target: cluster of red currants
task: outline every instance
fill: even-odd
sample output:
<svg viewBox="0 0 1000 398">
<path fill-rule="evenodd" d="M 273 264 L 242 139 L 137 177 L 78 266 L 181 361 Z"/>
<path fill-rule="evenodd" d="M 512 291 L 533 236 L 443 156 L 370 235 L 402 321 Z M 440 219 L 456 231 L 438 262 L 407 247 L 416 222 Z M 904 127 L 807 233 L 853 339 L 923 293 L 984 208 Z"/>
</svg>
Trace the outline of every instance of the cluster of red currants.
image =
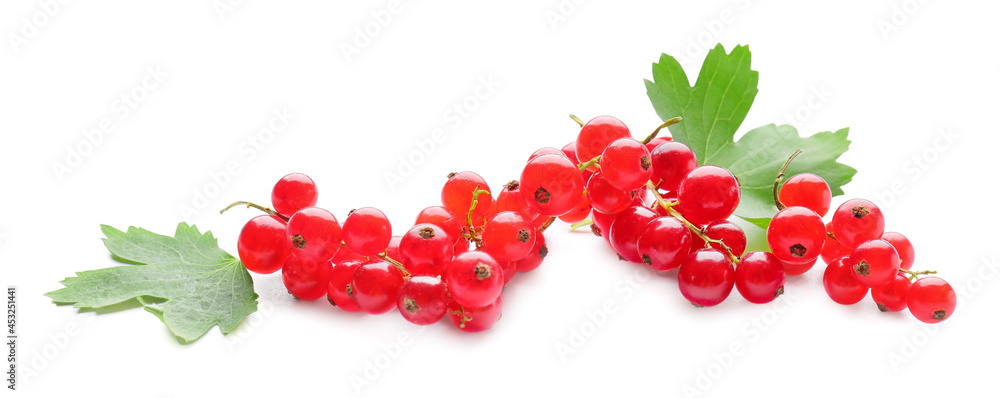
<svg viewBox="0 0 1000 398">
<path fill-rule="evenodd" d="M 495 201 L 485 181 L 475 173 L 463 172 L 450 175 L 442 190 L 442 206 L 427 207 L 419 213 L 413 226 L 403 236 L 393 236 L 389 220 L 381 210 L 369 207 L 352 210 L 341 225 L 332 213 L 316 206 L 318 193 L 315 183 L 306 175 L 297 173 L 287 175 L 277 182 L 272 191 L 273 210 L 246 202 L 236 202 L 268 212 L 249 220 L 241 231 L 237 245 L 240 258 L 248 270 L 258 273 L 271 273 L 281 270 L 286 289 L 298 299 L 315 300 L 326 296 L 332 304 L 346 311 L 382 314 L 397 308 L 405 319 L 420 325 L 436 323 L 446 315 L 461 330 L 472 332 L 489 329 L 500 318 L 503 286 L 519 271 L 526 272 L 538 267 L 547 253 L 542 233 L 547 226 L 546 219 L 530 209 L 529 204 L 520 197 L 516 182 L 509 183 Z"/>
</svg>

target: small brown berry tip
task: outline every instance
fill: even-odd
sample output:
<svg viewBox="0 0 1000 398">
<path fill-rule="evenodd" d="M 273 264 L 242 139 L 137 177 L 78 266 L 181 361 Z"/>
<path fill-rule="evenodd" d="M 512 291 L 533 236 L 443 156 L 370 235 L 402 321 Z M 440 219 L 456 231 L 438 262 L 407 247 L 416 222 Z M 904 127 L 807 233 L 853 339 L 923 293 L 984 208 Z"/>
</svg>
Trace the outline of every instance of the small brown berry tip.
<svg viewBox="0 0 1000 398">
<path fill-rule="evenodd" d="M 642 156 L 641 161 L 640 159 L 642 169 L 644 170 L 648 170 L 651 166 L 651 162 L 649 157 L 647 156 Z"/>
<path fill-rule="evenodd" d="M 492 271 L 490 266 L 486 264 L 478 263 L 474 270 L 476 276 L 478 280 L 482 280 L 487 278 L 492 275 Z"/>
<path fill-rule="evenodd" d="M 524 243 L 529 241 L 531 237 L 530 232 L 526 229 L 521 229 L 518 233 L 516 239 L 520 242 Z"/>
<path fill-rule="evenodd" d="M 539 187 L 534 194 L 534 198 L 537 203 L 544 204 L 548 203 L 551 198 L 550 192 L 543 187 Z"/>
<path fill-rule="evenodd" d="M 435 235 L 434 229 L 430 227 L 424 227 L 419 230 L 418 233 L 419 236 L 424 239 L 430 239 L 434 237 Z"/>
<path fill-rule="evenodd" d="M 856 273 L 862 275 L 862 276 L 866 276 L 870 275 L 870 265 L 864 260 L 863 259 L 860 263 L 856 264 L 855 264 L 853 268 Z"/>
<path fill-rule="evenodd" d="M 517 180 L 512 180 L 503 186 L 509 191 L 514 190 L 520 189 L 519 188 L 519 181 Z"/>
<path fill-rule="evenodd" d="M 546 245 L 544 245 L 540 248 L 538 253 L 540 258 L 543 259 L 547 256 L 548 252 L 548 249 Z"/>
<path fill-rule="evenodd" d="M 306 245 L 306 241 L 304 237 L 300 234 L 297 234 L 292 236 L 291 240 L 294 247 L 299 249 L 303 249 Z"/>
<path fill-rule="evenodd" d="M 932 318 L 937 321 L 939 321 L 944 320 L 947 316 L 947 312 L 943 310 L 936 310 L 938 311 L 934 311 Z"/>
<path fill-rule="evenodd" d="M 648 255 L 644 254 L 642 256 L 642 260 L 643 264 L 651 266 L 652 264 L 651 259 Z"/>
<path fill-rule="evenodd" d="M 852 209 L 852 213 L 853 217 L 858 218 L 862 218 L 867 215 L 871 213 L 871 212 L 872 211 L 863 205 L 858 205 L 853 208 Z"/>
<path fill-rule="evenodd" d="M 449 172 L 451 173 L 447 174 L 447 179 L 451 179 L 452 178 L 456 175 L 457 175 L 457 172 Z"/>
<path fill-rule="evenodd" d="M 804 257 L 807 251 L 805 247 L 801 244 L 796 244 L 790 247 L 790 253 L 792 256 L 799 257 Z"/>
</svg>

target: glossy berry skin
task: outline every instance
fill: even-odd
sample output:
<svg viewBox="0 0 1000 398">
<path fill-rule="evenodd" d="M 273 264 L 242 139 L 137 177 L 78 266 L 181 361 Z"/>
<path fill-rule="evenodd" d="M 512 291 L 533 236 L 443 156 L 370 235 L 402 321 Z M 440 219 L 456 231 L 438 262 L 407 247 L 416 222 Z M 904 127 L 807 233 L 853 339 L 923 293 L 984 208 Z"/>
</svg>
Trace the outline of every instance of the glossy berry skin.
<svg viewBox="0 0 1000 398">
<path fill-rule="evenodd" d="M 901 273 L 897 273 L 891 282 L 881 287 L 871 289 L 872 297 L 881 312 L 897 312 L 907 308 L 907 297 L 909 289 L 912 283 L 908 277 Z"/>
<path fill-rule="evenodd" d="M 487 253 L 479 251 L 472 251 L 457 255 L 448 266 L 444 276 L 444 280 L 452 297 L 457 303 L 466 307 L 477 308 L 484 307 L 495 301 L 499 297 L 504 285 L 503 269 L 500 264 Z"/>
<path fill-rule="evenodd" d="M 492 328 L 500 318 L 502 310 L 502 297 L 498 297 L 495 301 L 486 306 L 478 308 L 466 307 L 461 306 L 453 300 L 449 303 L 448 310 L 448 317 L 451 322 L 462 331 L 467 332 L 479 332 Z"/>
<path fill-rule="evenodd" d="M 459 216 L 443 206 L 430 206 L 420 211 L 413 225 L 427 223 L 437 225 L 456 241 L 461 238 L 461 234 L 465 223 L 464 219 L 459 218 Z"/>
<path fill-rule="evenodd" d="M 356 269 L 352 277 L 351 287 L 354 300 L 361 311 L 370 314 L 381 314 L 395 309 L 399 291 L 403 281 L 402 275 L 396 267 L 385 261 L 364 263 Z"/>
<path fill-rule="evenodd" d="M 303 208 L 313 206 L 318 202 L 318 191 L 316 185 L 313 180 L 304 174 L 298 173 L 291 173 L 281 178 L 275 185 L 272 190 L 271 201 L 275 211 L 284 216 L 289 217 L 296 212 Z"/>
<path fill-rule="evenodd" d="M 400 288 L 396 304 L 399 311 L 404 318 L 412 323 L 419 325 L 427 325 L 435 323 L 442 319 L 446 313 L 449 300 L 447 289 L 442 280 L 436 277 L 428 276 L 414 276 L 404 281 Z"/>
<path fill-rule="evenodd" d="M 609 235 L 609 241 L 613 249 L 623 258 L 627 261 L 638 263 L 644 262 L 638 250 L 638 240 L 640 236 L 645 230 L 647 224 L 658 217 L 656 213 L 649 209 L 643 206 L 631 206 L 619 214 L 611 225 Z"/>
<path fill-rule="evenodd" d="M 612 142 L 621 138 L 631 137 L 630 131 L 619 119 L 609 116 L 598 116 L 587 122 L 581 129 L 576 142 L 577 163 L 584 163 L 603 153 L 606 147 Z"/>
<path fill-rule="evenodd" d="M 559 220 L 569 224 L 577 223 L 585 219 L 590 215 L 592 208 L 588 196 L 586 192 L 582 192 L 579 200 L 575 206 L 568 212 L 558 216 Z"/>
<path fill-rule="evenodd" d="M 576 146 L 576 141 L 571 141 L 562 147 L 561 150 L 566 157 L 572 161 L 579 163 L 577 155 Z"/>
<path fill-rule="evenodd" d="M 675 191 L 679 188 L 680 182 L 692 171 L 698 166 L 696 156 L 692 150 L 686 145 L 682 143 L 670 141 L 660 144 L 653 149 L 650 154 L 652 165 L 650 180 L 662 190 Z"/>
<path fill-rule="evenodd" d="M 510 211 L 505 211 L 499 213 L 489 220 L 484 227 L 482 234 L 482 245 L 480 250 L 487 253 L 498 262 L 509 262 L 518 260 L 526 256 L 534 245 L 538 230 L 534 227 L 518 213 Z"/>
<path fill-rule="evenodd" d="M 548 251 L 543 233 L 537 233 L 536 236 L 535 243 L 528 255 L 514 262 L 517 271 L 522 272 L 529 272 L 539 267 L 548 253 Z M 507 276 L 505 271 L 505 273 L 505 279 Z"/>
<path fill-rule="evenodd" d="M 621 190 L 610 184 L 604 177 L 603 171 L 597 171 L 591 175 L 586 185 L 586 194 L 593 209 L 608 214 L 613 214 L 618 213 L 626 209 L 633 202 L 633 193 Z"/>
<path fill-rule="evenodd" d="M 497 212 L 512 211 L 519 213 L 527 220 L 531 221 L 539 217 L 538 212 L 529 205 L 523 193 L 520 188 L 520 184 L 518 180 L 513 180 L 504 185 L 503 189 L 497 197 L 495 201 Z"/>
<path fill-rule="evenodd" d="M 669 142 L 673 141 L 672 137 L 666 136 L 658 136 L 646 144 L 647 149 L 651 152 L 659 145 L 665 142 Z"/>
<path fill-rule="evenodd" d="M 682 213 L 687 220 L 698 225 L 704 225 L 714 221 L 726 219 L 734 212 L 739 202 L 740 196 L 739 184 L 734 176 L 727 170 L 718 166 L 706 165 L 694 169 L 681 181 L 677 193 L 677 199 L 681 206 Z"/>
<path fill-rule="evenodd" d="M 852 268 L 854 277 L 861 283 L 870 288 L 877 288 L 888 284 L 898 272 L 900 262 L 899 257 L 892 245 L 880 238 L 862 243 L 854 250 L 849 258 L 849 263 Z"/>
<path fill-rule="evenodd" d="M 524 198 L 529 205 L 542 216 L 559 216 L 573 209 L 579 200 L 583 192 L 583 178 L 576 165 L 563 156 L 552 154 L 537 157 L 528 162 L 522 172 L 520 180 L 520 189 Z"/>
<path fill-rule="evenodd" d="M 286 223 L 276 216 L 262 215 L 253 218 L 246 223 L 242 229 L 237 242 L 238 253 L 241 261 L 248 270 L 256 273 L 265 274 L 273 273 L 281 268 L 291 251 L 291 246 L 288 241 Z"/>
<path fill-rule="evenodd" d="M 784 268 L 786 276 L 795 276 L 803 274 L 811 269 L 816 263 L 818 259 L 814 259 L 806 263 L 796 264 L 781 262 Z"/>
<path fill-rule="evenodd" d="M 826 215 L 830 207 L 832 199 L 831 189 L 826 181 L 820 176 L 810 173 L 801 173 L 793 176 L 785 181 L 779 192 L 779 201 L 786 206 L 800 206 L 808 208 L 812 210 L 822 217 Z"/>
<path fill-rule="evenodd" d="M 885 232 L 880 239 L 887 241 L 895 248 L 900 259 L 900 268 L 910 270 L 915 260 L 915 254 L 914 247 L 910 241 L 903 234 L 896 232 Z"/>
<path fill-rule="evenodd" d="M 350 260 L 343 262 L 335 263 L 331 271 L 327 292 L 328 299 L 331 303 L 345 311 L 352 312 L 356 312 L 361 311 L 353 297 L 353 289 L 351 286 L 353 275 L 357 268 L 364 264 L 364 261 L 358 260 Z"/>
<path fill-rule="evenodd" d="M 301 258 L 295 255 L 290 255 L 282 267 L 282 274 L 283 282 L 288 292 L 297 298 L 303 300 L 315 300 L 327 295 L 332 271 L 332 264 L 329 260 L 323 261 Z"/>
<path fill-rule="evenodd" d="M 957 297 L 953 288 L 943 279 L 936 277 L 925 277 L 919 279 L 911 285 L 907 295 L 907 306 L 913 316 L 924 323 L 937 323 L 945 320 L 951 316 L 957 305 Z"/>
<path fill-rule="evenodd" d="M 832 223 L 832 231 L 838 241 L 847 248 L 854 249 L 863 242 L 880 238 L 884 231 L 884 217 L 880 209 L 873 203 L 864 199 L 852 199 L 841 204 L 833 214 Z"/>
<path fill-rule="evenodd" d="M 733 289 L 735 281 L 735 271 L 732 264 L 725 254 L 715 249 L 700 249 L 691 253 L 678 270 L 678 285 L 683 296 L 696 306 L 701 307 L 713 306 L 719 304 L 727 298 Z"/>
<path fill-rule="evenodd" d="M 464 218 L 469 212 L 473 198 L 476 189 L 488 191 L 492 192 L 485 180 L 479 175 L 473 172 L 467 171 L 450 174 L 448 180 L 443 186 L 441 196 L 442 204 L 456 215 Z M 480 219 L 486 215 L 492 205 L 493 199 L 491 194 L 480 194 L 477 198 L 477 202 L 476 208 L 472 213 L 472 219 Z"/>
<path fill-rule="evenodd" d="M 303 258 L 321 261 L 329 260 L 342 248 L 342 229 L 334 215 L 325 209 L 314 207 L 306 207 L 296 212 L 288 221 L 287 232 L 288 239 L 292 248 L 292 254 Z"/>
<path fill-rule="evenodd" d="M 813 211 L 807 208 L 799 206 L 793 206 L 784 209 L 774 216 L 767 229 L 767 240 L 772 252 L 776 257 L 785 262 L 793 264 L 801 264 L 810 262 L 819 257 L 822 252 L 826 237 L 826 229 L 821 217 Z"/>
<path fill-rule="evenodd" d="M 436 276 L 441 274 L 454 253 L 455 241 L 437 225 L 425 223 L 413 226 L 407 233 L 402 236 L 400 243 L 400 252 L 406 260 L 404 263 L 408 271 L 414 275 L 427 275 Z"/>
<path fill-rule="evenodd" d="M 643 186 L 650 178 L 652 165 L 649 152 L 641 142 L 631 138 L 621 138 L 610 143 L 602 153 L 600 161 L 600 169 L 609 183 L 613 186 L 624 191 L 633 191 Z"/>
<path fill-rule="evenodd" d="M 739 257 L 743 255 L 746 248 L 746 237 L 744 231 L 737 224 L 724 220 L 709 223 L 705 228 L 705 234 L 709 239 L 721 240 L 728 246 L 735 256 Z M 693 245 L 700 248 L 705 246 L 706 241 L 692 233 Z M 709 247 L 725 252 L 720 244 L 712 242 Z"/>
<path fill-rule="evenodd" d="M 375 208 L 369 207 L 364 207 L 355 210 L 348 215 L 344 222 L 342 230 L 343 241 L 347 248 L 361 255 L 368 256 L 373 256 L 385 250 L 392 238 L 391 224 L 383 212 Z"/>
<path fill-rule="evenodd" d="M 611 227 L 620 213 L 609 214 L 598 211 L 594 211 L 592 214 L 592 218 L 594 222 L 592 225 L 592 230 L 594 234 L 602 237 L 610 243 L 610 233 Z"/>
<path fill-rule="evenodd" d="M 674 217 L 667 216 L 656 218 L 649 222 L 643 227 L 637 240 L 637 249 L 643 264 L 656 271 L 668 271 L 678 268 L 687 257 L 691 250 L 691 236 L 686 226 Z"/>
<path fill-rule="evenodd" d="M 759 304 L 767 303 L 772 301 L 784 292 L 785 273 L 783 265 L 773 254 L 761 251 L 755 251 L 745 254 L 736 266 L 735 277 L 735 286 L 741 295 L 749 302 Z"/>
<path fill-rule="evenodd" d="M 827 234 L 821 256 L 825 264 L 829 264 L 842 257 L 850 256 L 853 250 L 842 245 L 838 241 Z M 826 223 L 826 231 L 832 234 L 832 223 Z"/>
<path fill-rule="evenodd" d="M 824 288 L 828 295 L 834 302 L 844 305 L 849 305 L 854 304 L 860 301 L 867 295 L 869 288 L 861 283 L 854 277 L 852 268 L 846 258 L 841 258 L 828 265 L 823 276 L 823 282 Z"/>
<path fill-rule="evenodd" d="M 529 157 L 529 161 L 539 156 L 547 154 L 557 154 L 562 156 L 566 156 L 562 150 L 550 147 L 543 147 L 533 152 Z"/>
</svg>

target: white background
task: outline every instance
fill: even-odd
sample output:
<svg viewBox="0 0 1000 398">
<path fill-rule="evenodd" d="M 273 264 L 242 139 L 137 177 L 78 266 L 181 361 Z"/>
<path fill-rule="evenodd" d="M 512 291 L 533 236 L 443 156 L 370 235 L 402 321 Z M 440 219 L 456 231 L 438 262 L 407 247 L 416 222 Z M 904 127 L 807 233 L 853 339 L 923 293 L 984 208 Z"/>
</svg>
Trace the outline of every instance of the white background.
<svg viewBox="0 0 1000 398">
<path fill-rule="evenodd" d="M 2 179 L 0 246 L 1 283 L 19 288 L 19 389 L 27 396 L 53 396 L 58 393 L 167 397 L 221 395 L 389 396 L 414 392 L 496 396 L 526 393 L 677 396 L 695 390 L 708 396 L 732 396 L 750 391 L 827 396 L 879 393 L 964 396 L 993 386 L 997 358 L 995 188 L 997 92 L 1000 88 L 996 10 L 938 1 L 843 1 L 828 5 L 800 1 L 582 2 L 401 2 L 376 34 L 358 40 L 358 31 L 385 18 L 388 2 L 243 2 L 228 10 L 225 0 L 163 4 L 124 1 L 59 3 L 58 9 L 33 1 L 4 2 L 0 9 L 0 175 Z M 375 317 L 344 313 L 323 301 L 298 303 L 285 293 L 279 274 L 253 276 L 262 309 L 227 337 L 215 329 L 193 344 L 180 345 L 157 319 L 139 308 L 96 316 L 55 305 L 43 295 L 75 271 L 115 266 L 100 241 L 99 223 L 123 229 L 133 224 L 167 235 L 185 218 L 216 234 L 223 248 L 233 253 L 240 226 L 256 212 L 238 209 L 221 216 L 216 211 L 234 200 L 268 201 L 272 184 L 286 172 L 306 172 L 320 185 L 320 204 L 342 217 L 351 207 L 374 206 L 384 210 L 401 234 L 422 207 L 436 204 L 447 172 L 474 169 L 496 188 L 516 177 L 529 153 L 542 146 L 563 146 L 578 130 L 568 116 L 616 115 L 641 138 L 659 123 L 641 82 L 662 52 L 679 55 L 692 76 L 713 43 L 750 44 L 761 90 L 741 130 L 781 120 L 796 125 L 803 134 L 850 127 L 851 150 L 840 159 L 859 170 L 846 196 L 878 199 L 888 217 L 887 228 L 909 235 L 917 250 L 917 269 L 936 269 L 961 292 L 959 312 L 938 327 L 926 327 L 907 314 L 880 314 L 868 299 L 852 307 L 830 301 L 821 287 L 822 265 L 787 282 L 785 299 L 768 305 L 750 305 L 735 293 L 719 307 L 695 309 L 677 292 L 675 275 L 650 276 L 639 266 L 622 263 L 598 238 L 556 224 L 547 235 L 551 254 L 536 272 L 518 275 L 505 291 L 503 319 L 490 331 L 473 335 L 458 332 L 447 322 L 424 328 L 411 325 L 394 313 Z M 115 126 L 68 173 L 54 171 L 104 118 Z M 271 122 L 275 109 L 295 116 L 250 156 L 247 145 Z M 418 164 L 392 186 L 385 179 L 411 154 Z M 445 137 L 424 155 L 412 155 L 437 127 Z M 125 115 L 120 96 L 134 93 L 142 98 Z M 472 100 L 483 79 L 500 85 Z M 159 68 L 166 75 L 158 82 L 146 74 Z M 363 43 L 349 58 L 342 48 Z M 456 119 L 455 106 L 472 108 Z M 560 344 L 575 350 L 560 356 Z M 234 162 L 239 173 L 224 172 Z"/>
</svg>

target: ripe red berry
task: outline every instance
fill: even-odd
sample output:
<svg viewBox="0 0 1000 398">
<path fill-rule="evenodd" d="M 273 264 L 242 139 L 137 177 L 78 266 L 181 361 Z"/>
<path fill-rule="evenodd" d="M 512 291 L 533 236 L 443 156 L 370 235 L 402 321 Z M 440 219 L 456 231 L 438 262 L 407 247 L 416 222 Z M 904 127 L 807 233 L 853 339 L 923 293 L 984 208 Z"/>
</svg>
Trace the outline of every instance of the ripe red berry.
<svg viewBox="0 0 1000 398">
<path fill-rule="evenodd" d="M 331 272 L 327 292 L 329 301 L 334 305 L 348 312 L 356 312 L 360 311 L 353 297 L 353 289 L 351 286 L 353 276 L 356 269 L 364 263 L 362 260 L 350 260 L 343 262 L 335 263 Z"/>
<path fill-rule="evenodd" d="M 528 160 L 534 159 L 536 157 L 547 154 L 557 154 L 561 156 L 566 156 L 562 150 L 550 147 L 544 147 L 535 151 L 530 155 Z"/>
<path fill-rule="evenodd" d="M 591 214 L 592 206 L 589 200 L 587 192 L 581 192 L 581 196 L 576 205 L 569 211 L 557 217 L 559 220 L 569 224 L 577 223 L 585 219 Z"/>
<path fill-rule="evenodd" d="M 576 141 L 571 141 L 562 147 L 561 150 L 567 158 L 574 162 L 579 162 L 577 155 L 576 146 Z"/>
<path fill-rule="evenodd" d="M 400 253 L 406 260 L 404 264 L 409 272 L 414 275 L 427 275 L 436 276 L 441 274 L 454 253 L 455 241 L 440 227 L 433 224 L 425 223 L 415 225 L 402 236 L 400 243 Z"/>
<path fill-rule="evenodd" d="M 653 219 L 643 227 L 637 240 L 637 249 L 643 263 L 652 269 L 658 271 L 668 271 L 678 268 L 691 251 L 691 237 L 687 227 L 674 217 L 666 216 Z"/>
<path fill-rule="evenodd" d="M 453 259 L 445 272 L 444 279 L 453 298 L 458 304 L 468 307 L 475 308 L 484 307 L 495 301 L 499 296 L 503 288 L 504 283 L 503 270 L 499 263 L 487 253 L 478 251 L 473 251 L 460 254 Z"/>
<path fill-rule="evenodd" d="M 510 211 L 505 211 L 499 213 L 489 220 L 484 227 L 482 234 L 482 245 L 480 250 L 490 254 L 497 262 L 508 262 L 518 260 L 528 255 L 535 242 L 537 231 L 533 226 L 518 213 Z"/>
<path fill-rule="evenodd" d="M 652 171 L 650 179 L 659 189 L 670 191 L 676 191 L 679 187 L 681 181 L 692 171 L 698 166 L 696 156 L 692 150 L 685 144 L 678 142 L 666 142 L 657 146 L 651 151 L 650 156 L 652 164 Z"/>
<path fill-rule="evenodd" d="M 512 180 L 506 184 L 495 200 L 497 212 L 512 211 L 519 213 L 527 220 L 531 221 L 539 217 L 538 212 L 529 205 L 520 188 L 520 183 L 516 180 Z"/>
<path fill-rule="evenodd" d="M 449 209 L 442 206 L 430 206 L 420 211 L 413 225 L 427 223 L 433 224 L 438 226 L 451 237 L 456 240 L 460 239 L 465 221 Z"/>
<path fill-rule="evenodd" d="M 829 264 L 842 257 L 850 256 L 853 250 L 842 245 L 837 240 L 830 236 L 832 233 L 832 223 L 827 223 L 826 228 L 827 234 L 821 256 L 825 264 Z"/>
<path fill-rule="evenodd" d="M 275 211 L 284 216 L 289 217 L 296 212 L 303 208 L 316 205 L 318 198 L 318 191 L 316 185 L 313 180 L 304 174 L 298 173 L 291 173 L 281 178 L 275 185 L 272 190 L 271 200 Z"/>
<path fill-rule="evenodd" d="M 342 230 L 343 241 L 347 248 L 361 255 L 373 256 L 385 250 L 392 237 L 391 225 L 388 219 L 382 211 L 371 207 L 364 207 L 355 210 L 348 215 L 344 222 Z"/>
<path fill-rule="evenodd" d="M 752 303 L 762 304 L 772 301 L 784 292 L 785 273 L 784 268 L 780 261 L 771 253 L 759 251 L 753 251 L 742 257 L 736 267 L 735 276 L 735 286 L 741 295 L 748 301 Z"/>
<path fill-rule="evenodd" d="M 919 320 L 926 323 L 937 323 L 945 320 L 953 314 L 957 305 L 957 297 L 953 288 L 943 279 L 936 277 L 925 277 L 919 279 L 910 286 L 907 295 L 907 306 L 912 314 Z"/>
<path fill-rule="evenodd" d="M 447 180 L 442 189 L 441 198 L 444 207 L 448 209 L 458 216 L 463 217 L 468 214 L 473 200 L 474 194 L 477 189 L 492 192 L 485 180 L 479 175 L 473 172 L 467 171 L 457 173 L 453 173 L 449 175 Z M 491 207 L 493 200 L 491 194 L 481 194 L 476 196 L 477 204 L 475 209 L 472 213 L 472 219 L 481 219 L 487 214 Z"/>
<path fill-rule="evenodd" d="M 315 300 L 327 295 L 332 268 L 332 263 L 328 260 L 322 261 L 300 257 L 296 255 L 292 255 L 287 258 L 282 268 L 282 277 L 284 285 L 290 294 L 302 300 Z"/>
<path fill-rule="evenodd" d="M 795 264 L 789 263 L 782 261 L 781 262 L 785 271 L 786 276 L 795 276 L 803 274 L 811 269 L 816 263 L 818 259 L 814 259 L 809 262 L 800 264 Z"/>
<path fill-rule="evenodd" d="M 535 243 L 528 255 L 514 262 L 516 266 L 517 271 L 522 272 L 529 272 L 539 267 L 548 253 L 548 249 L 545 243 L 544 233 L 537 233 L 536 236 Z"/>
<path fill-rule="evenodd" d="M 442 319 L 446 313 L 449 300 L 447 288 L 440 278 L 429 276 L 414 276 L 404 281 L 400 289 L 396 304 L 402 316 L 407 320 L 418 325 L 427 325 L 435 323 Z"/>
<path fill-rule="evenodd" d="M 897 312 L 907 308 L 906 302 L 909 289 L 912 283 L 908 277 L 902 273 L 897 273 L 892 280 L 884 286 L 871 289 L 872 297 L 881 312 Z"/>
<path fill-rule="evenodd" d="M 610 143 L 604 150 L 600 160 L 600 169 L 609 183 L 619 189 L 625 191 L 633 191 L 643 186 L 650 178 L 652 165 L 649 152 L 641 142 L 631 138 L 621 138 Z"/>
<path fill-rule="evenodd" d="M 334 215 L 325 209 L 314 207 L 306 207 L 294 213 L 288 222 L 287 233 L 294 255 L 307 259 L 313 259 L 317 261 L 328 261 L 342 248 L 342 232 L 341 227 Z"/>
<path fill-rule="evenodd" d="M 896 250 L 900 258 L 900 268 L 908 270 L 911 268 L 915 260 L 915 252 L 912 244 L 903 234 L 896 232 L 884 232 L 881 239 L 890 243 Z"/>
<path fill-rule="evenodd" d="M 604 178 L 604 174 L 599 170 L 591 175 L 586 184 L 586 194 L 593 209 L 608 214 L 618 213 L 626 209 L 632 202 L 634 198 L 634 192 L 630 192 L 624 191 L 613 186 Z"/>
<path fill-rule="evenodd" d="M 478 308 L 464 307 L 453 300 L 449 303 L 448 310 L 448 317 L 451 322 L 462 331 L 467 332 L 478 332 L 486 330 L 494 326 L 501 316 L 502 308 L 502 297 L 498 296 L 496 300 L 488 305 Z"/>
<path fill-rule="evenodd" d="M 823 282 L 824 288 L 828 295 L 833 301 L 843 305 L 849 305 L 854 304 L 860 301 L 867 295 L 869 288 L 858 281 L 853 275 L 853 270 L 846 258 L 840 258 L 827 266 L 823 276 Z"/>
<path fill-rule="evenodd" d="M 581 129 L 576 142 L 576 146 L 577 162 L 584 163 L 601 154 L 609 144 L 617 139 L 631 136 L 628 128 L 619 119 L 609 116 L 598 116 L 587 122 Z"/>
<path fill-rule="evenodd" d="M 841 204 L 833 214 L 832 223 L 832 231 L 837 241 L 846 247 L 853 249 L 863 242 L 880 238 L 884 231 L 884 218 L 880 209 L 873 203 L 864 199 L 852 199 Z"/>
<path fill-rule="evenodd" d="M 240 233 L 237 246 L 240 259 L 246 268 L 252 272 L 264 274 L 272 273 L 280 269 L 289 255 L 292 247 L 288 242 L 286 223 L 276 216 L 262 215 L 253 218 L 245 224 Z"/>
<path fill-rule="evenodd" d="M 735 281 L 735 271 L 732 264 L 726 255 L 715 249 L 700 249 L 691 253 L 678 270 L 678 285 L 683 296 L 696 306 L 702 307 L 717 305 L 726 299 L 732 291 Z"/>
<path fill-rule="evenodd" d="M 613 249 L 624 259 L 628 261 L 639 263 L 643 261 L 638 249 L 638 241 L 641 234 L 645 231 L 646 225 L 657 217 L 656 213 L 646 207 L 640 206 L 631 206 L 616 217 L 610 228 L 609 237 L 609 241 Z"/>
<path fill-rule="evenodd" d="M 708 238 L 716 240 L 722 240 L 735 256 L 739 257 L 743 255 L 746 248 L 746 237 L 744 231 L 739 226 L 732 222 L 724 220 L 720 220 L 711 223 L 705 226 L 704 233 Z M 691 246 L 700 248 L 705 246 L 706 241 L 692 233 L 693 245 Z M 720 244 L 712 242 L 709 246 L 724 252 Z"/>
<path fill-rule="evenodd" d="M 666 136 L 658 136 L 646 144 L 647 149 L 651 152 L 659 145 L 663 143 L 673 141 L 672 137 Z"/>
<path fill-rule="evenodd" d="M 400 288 L 403 282 L 402 274 L 395 266 L 385 261 L 378 261 L 363 264 L 356 269 L 352 277 L 351 288 L 351 294 L 360 310 L 370 314 L 380 314 L 390 311 L 395 308 Z"/>
<path fill-rule="evenodd" d="M 815 260 L 822 252 L 826 237 L 826 231 L 825 226 L 820 216 L 810 209 L 799 206 L 792 206 L 781 210 L 771 221 L 767 229 L 767 238 L 768 244 L 775 256 L 785 262 L 793 264 L 803 264 Z"/>
<path fill-rule="evenodd" d="M 563 156 L 549 154 L 537 157 L 528 162 L 522 172 L 520 180 L 520 189 L 527 203 L 542 216 L 559 216 L 571 210 L 578 202 L 583 192 L 583 178 L 576 165 Z"/>
<path fill-rule="evenodd" d="M 714 221 L 726 219 L 734 212 L 739 202 L 740 196 L 739 184 L 734 175 L 727 170 L 717 166 L 707 165 L 693 169 L 681 182 L 678 189 L 677 196 L 681 212 L 687 220 L 697 225 L 704 225 Z"/>
<path fill-rule="evenodd" d="M 779 192 L 779 201 L 786 206 L 802 206 L 810 209 L 817 213 L 820 217 L 824 217 L 830 208 L 832 198 L 831 189 L 825 180 L 820 176 L 810 173 L 802 173 L 793 176 L 785 181 Z"/>
<path fill-rule="evenodd" d="M 888 284 L 898 272 L 900 263 L 898 255 L 892 245 L 882 239 L 875 239 L 861 244 L 854 250 L 849 258 L 854 277 L 861 283 L 870 288 L 877 288 Z"/>
</svg>

